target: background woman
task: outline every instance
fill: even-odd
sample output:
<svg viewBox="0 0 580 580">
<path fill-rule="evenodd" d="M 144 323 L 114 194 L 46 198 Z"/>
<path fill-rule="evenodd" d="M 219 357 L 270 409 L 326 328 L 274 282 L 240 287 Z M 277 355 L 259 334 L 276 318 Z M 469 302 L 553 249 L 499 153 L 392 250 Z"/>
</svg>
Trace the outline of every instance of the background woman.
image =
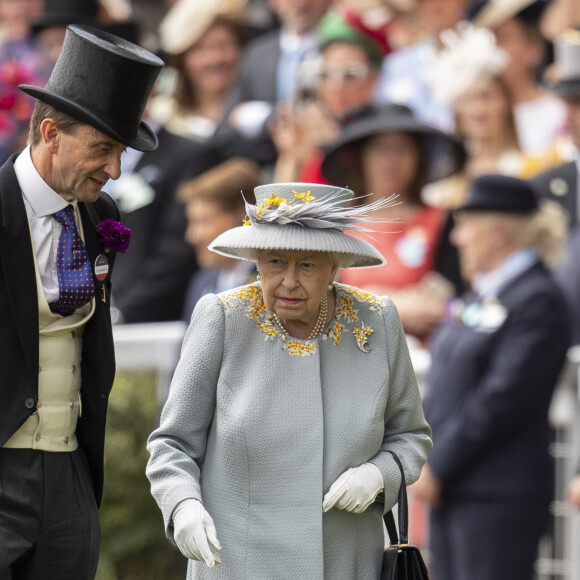
<svg viewBox="0 0 580 580">
<path fill-rule="evenodd" d="M 498 580 L 531 580 L 538 542 L 547 525 L 554 484 L 554 468 L 548 450 L 551 434 L 547 416 L 552 394 L 566 357 L 569 339 L 567 310 L 562 295 L 548 272 L 565 239 L 565 216 L 553 201 L 539 207 L 530 184 L 522 180 L 501 175 L 488 175 L 475 179 L 466 203 L 457 210 L 457 223 L 451 237 L 459 250 L 463 268 L 475 290 L 450 304 L 445 322 L 433 333 L 431 344 L 432 360 L 425 403 L 426 416 L 433 428 L 434 448 L 413 491 L 431 506 L 430 546 L 435 580 Z"/>
<path fill-rule="evenodd" d="M 226 98 L 237 77 L 242 52 L 243 40 L 241 17 L 245 0 L 178 0 L 160 24 L 160 38 L 162 49 L 168 56 L 168 64 L 174 72 L 173 89 L 167 95 L 167 89 L 161 85 L 159 96 L 150 104 L 150 115 L 172 132 L 203 142 L 213 135 L 225 112 Z"/>
<path fill-rule="evenodd" d="M 153 493 L 161 508 L 168 536 L 190 560 L 187 578 L 241 580 L 285 578 L 376 580 L 380 574 L 384 544 L 382 514 L 396 502 L 401 475 L 389 450 L 398 453 L 409 481 L 415 480 L 431 446 L 429 428 L 423 417 L 421 402 L 401 325 L 391 300 L 333 282 L 339 267 L 379 266 L 384 260 L 368 242 L 344 233 L 346 227 L 366 227 L 368 210 L 347 209 L 353 191 L 301 183 L 263 185 L 255 189 L 256 206 L 248 205 L 249 225 L 234 228 L 217 237 L 209 248 L 227 256 L 255 261 L 262 281 L 220 294 L 203 296 L 194 311 L 159 428 L 151 435 L 148 445 L 151 456 L 147 470 Z"/>
<path fill-rule="evenodd" d="M 446 215 L 444 210 L 428 206 L 422 201 L 421 192 L 426 183 L 443 178 L 460 170 L 465 157 L 463 147 L 447 134 L 416 121 L 409 108 L 401 105 L 386 105 L 367 108 L 345 126 L 338 140 L 329 147 L 322 168 L 323 175 L 332 183 L 343 186 L 351 185 L 368 196 L 363 203 L 371 203 L 384 196 L 397 193 L 399 204 L 378 210 L 372 215 L 397 222 L 377 225 L 371 234 L 359 234 L 371 237 L 387 260 L 387 266 L 373 270 L 349 270 L 342 273 L 341 281 L 380 294 L 388 294 L 396 304 L 406 332 L 423 339 L 441 319 L 445 299 L 461 285 L 459 270 L 454 250 L 449 244 L 444 230 Z"/>
<path fill-rule="evenodd" d="M 507 54 L 497 47 L 494 35 L 489 30 L 462 23 L 454 30 L 447 30 L 442 34 L 443 48 L 436 56 L 429 76 L 434 98 L 451 106 L 455 117 L 455 135 L 464 143 L 468 156 L 464 172 L 448 180 L 431 185 L 424 191 L 425 199 L 431 204 L 451 208 L 456 207 L 464 202 L 471 180 L 483 174 L 501 174 L 524 178 L 532 177 L 556 162 L 552 153 L 529 155 L 521 151 L 515 120 L 512 96 L 503 75 L 508 62 Z"/>
</svg>

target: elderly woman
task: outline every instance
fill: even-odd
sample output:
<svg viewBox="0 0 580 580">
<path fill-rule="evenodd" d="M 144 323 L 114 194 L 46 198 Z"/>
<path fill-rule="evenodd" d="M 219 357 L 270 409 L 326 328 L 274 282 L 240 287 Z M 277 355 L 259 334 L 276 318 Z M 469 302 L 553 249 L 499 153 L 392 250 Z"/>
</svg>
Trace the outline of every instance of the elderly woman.
<svg viewBox="0 0 580 580">
<path fill-rule="evenodd" d="M 380 574 L 384 541 L 381 515 L 395 504 L 401 479 L 390 450 L 400 456 L 408 482 L 416 479 L 431 447 L 430 429 L 423 416 L 422 405 L 399 318 L 391 300 L 333 282 L 339 267 L 379 266 L 385 260 L 367 241 L 345 234 L 344 229 L 369 228 L 365 208 L 348 209 L 353 191 L 322 185 L 288 183 L 259 186 L 255 190 L 257 206 L 247 205 L 249 224 L 224 232 L 209 247 L 227 256 L 255 261 L 262 280 L 221 294 L 204 296 L 195 308 L 159 428 L 152 433 L 147 447 L 151 455 L 147 470 L 153 493 L 162 511 L 168 536 L 190 560 L 187 578 L 236 580 L 335 579 L 377 580 Z"/>
<path fill-rule="evenodd" d="M 547 269 L 564 240 L 565 218 L 559 207 L 550 203 L 539 207 L 529 183 L 509 176 L 489 175 L 475 179 L 465 204 L 457 210 L 452 240 L 458 247 L 464 270 L 471 280 L 474 291 L 450 303 L 446 321 L 433 333 L 431 344 L 432 361 L 424 412 L 433 429 L 434 448 L 418 482 L 414 486 L 415 493 L 431 505 L 431 549 L 434 578 L 448 580 L 531 580 L 538 542 L 547 524 L 554 483 L 553 465 L 548 450 L 551 435 L 547 417 L 552 395 L 565 359 L 569 337 L 565 302 Z"/>
</svg>

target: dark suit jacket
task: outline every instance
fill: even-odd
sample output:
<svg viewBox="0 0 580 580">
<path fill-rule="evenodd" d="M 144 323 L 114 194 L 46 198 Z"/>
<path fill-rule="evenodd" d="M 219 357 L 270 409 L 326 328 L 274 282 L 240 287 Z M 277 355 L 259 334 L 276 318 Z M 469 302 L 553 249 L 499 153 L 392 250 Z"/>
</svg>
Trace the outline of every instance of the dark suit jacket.
<svg viewBox="0 0 580 580">
<path fill-rule="evenodd" d="M 277 99 L 277 68 L 281 52 L 280 45 L 280 30 L 276 30 L 258 37 L 246 47 L 239 77 L 230 99 L 230 105 L 248 101 L 266 101 L 274 104 Z"/>
<path fill-rule="evenodd" d="M 5 443 L 36 409 L 38 397 L 39 346 L 38 299 L 35 273 L 32 242 L 24 203 L 13 165 L 16 156 L 12 156 L 0 169 L 0 369 L 0 446 Z M 97 503 L 101 501 L 103 484 L 103 457 L 107 404 L 115 373 L 114 349 L 109 307 L 111 286 L 109 277 L 103 282 L 96 280 L 95 312 L 85 328 L 83 338 L 81 391 L 83 412 L 79 419 L 76 432 L 80 447 L 85 451 L 90 466 Z M 99 254 L 106 252 L 99 240 L 96 227 L 104 219 L 120 219 L 114 203 L 107 194 L 102 194 L 98 201 L 91 204 L 79 203 L 86 244 L 91 266 Z M 109 252 L 108 256 L 111 272 L 116 254 Z M 106 292 L 106 303 L 101 300 L 103 284 Z"/>
<path fill-rule="evenodd" d="M 578 222 L 577 200 L 578 194 L 577 190 L 578 186 L 578 175 L 576 163 L 573 161 L 547 171 L 531 179 L 530 182 L 541 199 L 549 199 L 557 202 L 562 205 L 568 216 L 570 228 Z M 566 187 L 563 193 L 563 191 L 562 186 Z M 559 183 L 554 180 L 561 180 Z"/>
<path fill-rule="evenodd" d="M 206 145 L 194 142 L 161 129 L 158 133 L 159 147 L 154 151 L 142 155 L 132 173 L 146 188 L 151 188 L 153 197 L 145 203 L 134 208 L 129 207 L 132 193 L 139 196 L 139 190 L 117 199 L 122 220 L 132 231 L 131 245 L 126 253 L 118 256 L 118 267 L 113 276 L 113 303 L 122 313 L 125 322 L 132 323 L 180 320 L 185 294 L 189 280 L 196 268 L 195 251 L 184 239 L 187 222 L 184 205 L 176 201 L 175 194 L 180 182 L 201 172 L 207 164 L 204 156 Z"/>
<path fill-rule="evenodd" d="M 548 451 L 550 432 L 547 416 L 552 394 L 565 361 L 568 345 L 568 322 L 564 299 L 544 266 L 536 263 L 505 287 L 497 297 L 508 313 L 504 323 L 492 330 L 445 322 L 433 334 L 431 347 L 432 361 L 429 377 L 429 387 L 424 403 L 425 415 L 432 428 L 434 447 L 428 458 L 429 465 L 443 484 L 444 498 L 493 499 L 507 501 L 550 501 L 553 490 L 553 466 Z"/>
</svg>

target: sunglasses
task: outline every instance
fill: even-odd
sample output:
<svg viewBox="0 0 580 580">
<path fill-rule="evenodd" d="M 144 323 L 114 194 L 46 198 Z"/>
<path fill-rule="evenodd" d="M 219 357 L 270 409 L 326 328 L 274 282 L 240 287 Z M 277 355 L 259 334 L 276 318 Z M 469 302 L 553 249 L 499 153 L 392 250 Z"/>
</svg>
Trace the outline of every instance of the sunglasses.
<svg viewBox="0 0 580 580">
<path fill-rule="evenodd" d="M 340 80 L 348 84 L 355 84 L 367 78 L 371 72 L 371 67 L 363 64 L 351 64 L 353 65 L 341 66 L 322 66 L 319 73 L 319 78 L 323 81 L 331 79 Z"/>
</svg>

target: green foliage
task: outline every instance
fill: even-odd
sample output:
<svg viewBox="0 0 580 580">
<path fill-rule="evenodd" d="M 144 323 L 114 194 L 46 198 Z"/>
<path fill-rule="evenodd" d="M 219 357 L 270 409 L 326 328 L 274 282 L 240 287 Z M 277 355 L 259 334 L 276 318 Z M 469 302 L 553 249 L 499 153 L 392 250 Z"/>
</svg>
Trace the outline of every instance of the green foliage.
<svg viewBox="0 0 580 580">
<path fill-rule="evenodd" d="M 137 372 L 133 373 L 118 373 L 110 398 L 107 425 L 105 453 L 105 482 L 103 502 L 101 507 L 102 539 L 101 555 L 96 580 L 182 580 L 185 576 L 184 560 L 176 549 L 166 539 L 160 510 L 150 494 L 150 487 L 144 471 L 149 457 L 145 447 L 148 436 L 157 424 L 159 408 L 156 391 L 158 378 L 154 372 Z"/>
</svg>

